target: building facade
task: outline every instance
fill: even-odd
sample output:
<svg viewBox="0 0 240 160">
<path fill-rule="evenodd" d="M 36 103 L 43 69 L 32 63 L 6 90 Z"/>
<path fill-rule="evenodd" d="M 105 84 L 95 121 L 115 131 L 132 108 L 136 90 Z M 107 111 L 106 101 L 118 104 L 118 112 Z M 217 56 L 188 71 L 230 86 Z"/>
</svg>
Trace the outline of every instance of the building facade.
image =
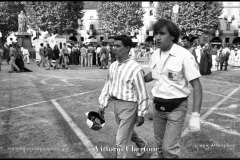
<svg viewBox="0 0 240 160">
<path fill-rule="evenodd" d="M 229 1 L 227 2 L 222 2 L 224 7 L 223 12 L 223 13 L 219 18 L 220 25 L 219 29 L 220 31 L 220 35 L 214 35 L 219 37 L 221 40 L 222 45 L 224 46 L 228 44 L 239 44 L 240 46 L 240 2 L 238 1 L 232 1 L 234 2 Z"/>
<path fill-rule="evenodd" d="M 99 43 L 103 40 L 107 40 L 107 39 L 109 35 L 106 35 L 101 29 L 99 25 L 99 22 L 97 12 L 97 7 L 101 1 L 84 1 L 84 11 L 83 9 L 84 14 L 83 18 L 79 21 L 79 27 L 78 31 L 79 35 L 79 40 L 82 42 L 87 42 L 87 39 L 92 36 L 91 33 L 93 32 L 95 36 L 92 38 L 96 38 Z M 135 32 L 139 33 L 136 36 L 139 43 L 144 43 L 147 37 L 152 34 L 151 30 L 149 34 L 145 32 L 150 29 L 152 24 L 156 21 L 155 14 L 155 10 L 157 6 L 158 2 L 150 1 L 146 1 L 148 2 L 142 2 L 143 10 L 144 8 L 145 13 L 143 17 L 143 22 L 144 26 L 140 29 Z"/>
<path fill-rule="evenodd" d="M 210 43 L 224 46 L 228 44 L 240 44 L 240 1 L 224 1 L 223 4 L 223 12 L 219 19 L 219 26 L 217 30 L 213 30 L 211 35 L 203 35 L 199 37 L 199 43 Z M 83 18 L 79 22 L 79 36 L 82 42 L 86 42 L 87 38 L 96 38 L 98 42 L 102 41 L 107 39 L 109 37 L 100 29 L 99 22 L 97 12 L 97 7 L 101 1 L 84 1 L 84 14 Z M 143 18 L 143 22 L 144 26 L 140 29 L 136 31 L 137 33 L 136 37 L 139 43 L 144 43 L 148 37 L 151 37 L 153 33 L 151 28 L 153 24 L 156 20 L 155 16 L 158 3 L 158 1 L 143 1 L 142 6 L 145 12 Z M 92 37 L 93 32 L 95 36 Z"/>
</svg>

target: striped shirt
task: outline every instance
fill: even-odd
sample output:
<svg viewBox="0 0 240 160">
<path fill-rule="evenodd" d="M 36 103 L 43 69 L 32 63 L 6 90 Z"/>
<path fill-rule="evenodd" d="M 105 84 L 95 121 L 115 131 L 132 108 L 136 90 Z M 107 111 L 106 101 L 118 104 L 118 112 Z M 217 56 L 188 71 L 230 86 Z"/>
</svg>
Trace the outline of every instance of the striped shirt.
<svg viewBox="0 0 240 160">
<path fill-rule="evenodd" d="M 149 97 L 148 92 L 146 88 L 143 76 L 143 70 L 139 64 L 136 61 L 128 59 L 123 62 L 124 63 L 120 63 L 117 61 L 113 62 L 109 68 L 109 72 L 108 79 L 104 86 L 99 98 L 100 105 L 103 107 L 107 107 L 108 100 L 110 97 L 114 97 L 121 100 L 128 101 L 137 102 L 138 104 L 138 116 L 144 116 L 147 112 L 148 106 L 149 108 L 148 101 Z"/>
</svg>

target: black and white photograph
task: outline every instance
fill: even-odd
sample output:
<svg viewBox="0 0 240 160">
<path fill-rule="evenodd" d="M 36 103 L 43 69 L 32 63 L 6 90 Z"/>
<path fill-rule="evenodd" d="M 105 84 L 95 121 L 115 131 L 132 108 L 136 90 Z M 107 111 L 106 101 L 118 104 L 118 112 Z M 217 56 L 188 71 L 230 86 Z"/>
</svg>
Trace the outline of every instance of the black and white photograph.
<svg viewBox="0 0 240 160">
<path fill-rule="evenodd" d="M 158 159 L 168 158 L 187 159 L 211 159 L 215 158 L 228 159 L 240 159 L 240 5 L 240 1 L 0 1 L 0 159 L 33 159 L 37 158 L 52 159 Z"/>
</svg>

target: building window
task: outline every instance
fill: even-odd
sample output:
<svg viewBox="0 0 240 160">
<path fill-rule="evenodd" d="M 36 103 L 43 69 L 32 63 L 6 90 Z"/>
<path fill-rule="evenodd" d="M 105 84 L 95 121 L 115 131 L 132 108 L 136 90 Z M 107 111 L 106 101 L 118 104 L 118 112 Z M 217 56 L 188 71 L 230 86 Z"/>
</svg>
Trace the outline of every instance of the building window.
<svg viewBox="0 0 240 160">
<path fill-rule="evenodd" d="M 230 23 L 227 23 L 227 29 L 225 30 L 230 31 Z"/>
<path fill-rule="evenodd" d="M 149 15 L 152 16 L 153 14 L 153 10 L 150 10 Z"/>
<path fill-rule="evenodd" d="M 232 6 L 232 2 L 227 2 L 227 6 Z"/>
<path fill-rule="evenodd" d="M 154 7 L 153 2 L 154 1 L 150 1 L 149 5 L 150 7 Z"/>
<path fill-rule="evenodd" d="M 225 39 L 226 44 L 227 43 L 229 43 L 229 38 L 227 36 Z"/>
<path fill-rule="evenodd" d="M 94 25 L 92 24 L 90 24 L 90 29 L 93 30 L 94 29 Z"/>
<path fill-rule="evenodd" d="M 105 38 L 101 36 L 100 39 L 100 41 L 103 41 L 104 39 Z"/>
</svg>

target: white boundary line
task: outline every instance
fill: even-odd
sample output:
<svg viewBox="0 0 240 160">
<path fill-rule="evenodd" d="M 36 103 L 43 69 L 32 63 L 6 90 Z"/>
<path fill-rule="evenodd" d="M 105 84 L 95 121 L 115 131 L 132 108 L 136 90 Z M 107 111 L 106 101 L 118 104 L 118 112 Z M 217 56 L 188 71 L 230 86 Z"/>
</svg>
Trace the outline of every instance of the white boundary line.
<svg viewBox="0 0 240 160">
<path fill-rule="evenodd" d="M 232 129 L 226 129 L 216 124 L 203 120 L 202 122 L 206 125 L 209 125 L 215 128 L 216 129 L 226 133 L 238 136 L 240 136 L 240 133 Z"/>
<path fill-rule="evenodd" d="M 220 101 L 212 107 L 204 114 L 201 116 L 201 120 L 204 120 L 205 119 L 215 110 L 222 104 L 230 97 L 236 92 L 240 89 L 240 86 L 238 86 L 238 87 L 234 89 L 231 93 L 226 96 Z M 181 137 L 183 137 L 189 133 L 189 130 L 188 125 L 184 130 L 181 135 Z M 187 117 L 191 116 L 187 114 L 186 118 Z"/>
<path fill-rule="evenodd" d="M 206 93 L 218 96 L 222 97 L 226 97 L 227 96 L 222 95 L 209 92 L 205 91 L 202 92 Z M 231 97 L 228 97 L 229 99 L 240 100 L 240 99 Z"/>
<path fill-rule="evenodd" d="M 235 89 L 229 94 L 225 97 L 219 102 L 209 109 L 205 114 L 201 116 L 201 119 L 205 120 L 203 119 L 205 119 L 215 110 L 223 103 L 236 92 L 240 89 L 240 86 L 239 86 Z"/>
<path fill-rule="evenodd" d="M 0 113 L 8 111 L 15 110 L 17 109 L 26 107 L 35 105 L 43 103 L 50 102 L 53 100 L 65 99 L 66 98 L 78 96 L 88 93 L 94 92 L 102 89 L 97 89 L 95 90 L 94 90 L 86 92 L 79 93 L 63 97 L 59 98 L 52 99 L 45 101 L 37 102 L 30 104 L 20 106 L 8 109 L 2 110 L 0 110 Z"/>
<path fill-rule="evenodd" d="M 94 158 L 104 158 L 101 153 L 99 153 L 89 139 L 85 135 L 82 131 L 71 118 L 64 110 L 56 101 L 57 100 L 51 100 L 51 101 L 56 108 L 66 121 L 77 136 L 83 143 L 86 147 L 89 152 L 93 157 Z"/>
</svg>

